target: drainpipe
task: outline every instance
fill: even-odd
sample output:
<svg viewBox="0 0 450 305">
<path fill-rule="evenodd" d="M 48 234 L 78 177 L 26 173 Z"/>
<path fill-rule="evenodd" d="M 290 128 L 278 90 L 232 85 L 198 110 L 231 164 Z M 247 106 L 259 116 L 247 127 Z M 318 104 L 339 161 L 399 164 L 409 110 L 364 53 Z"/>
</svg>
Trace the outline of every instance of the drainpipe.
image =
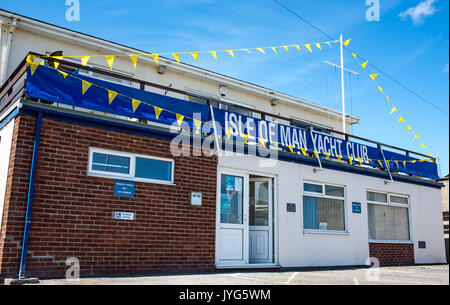
<svg viewBox="0 0 450 305">
<path fill-rule="evenodd" d="M 39 111 L 37 119 L 33 151 L 28 194 L 26 214 L 24 232 L 20 264 L 19 275 L 19 279 L 25 278 L 25 273 L 27 256 L 28 248 L 29 235 L 31 223 L 31 217 L 34 194 L 35 181 L 38 155 L 40 138 L 42 122 L 43 113 Z"/>
<path fill-rule="evenodd" d="M 2 53 L 1 72 L 1 80 L 0 85 L 3 85 L 6 79 L 7 73 L 7 65 L 8 67 L 10 49 L 12 38 L 15 28 L 17 24 L 17 20 L 18 19 L 14 18 L 9 31 L 8 33 L 7 40 L 5 48 Z"/>
</svg>

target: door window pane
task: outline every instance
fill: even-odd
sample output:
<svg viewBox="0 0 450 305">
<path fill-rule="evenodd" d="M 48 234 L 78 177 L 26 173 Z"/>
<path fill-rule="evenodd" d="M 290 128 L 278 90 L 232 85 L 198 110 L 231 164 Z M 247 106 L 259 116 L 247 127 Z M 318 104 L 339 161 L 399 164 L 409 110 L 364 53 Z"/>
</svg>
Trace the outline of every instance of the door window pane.
<svg viewBox="0 0 450 305">
<path fill-rule="evenodd" d="M 251 181 L 250 184 L 250 210 L 249 208 L 250 216 L 250 226 L 268 226 L 269 216 L 269 192 L 268 187 L 269 183 L 267 181 L 263 182 L 259 181 Z"/>
<path fill-rule="evenodd" d="M 135 177 L 139 178 L 154 179 L 156 180 L 171 181 L 172 175 L 171 176 L 172 166 L 172 162 L 152 159 L 136 157 L 136 162 Z"/>
<path fill-rule="evenodd" d="M 243 177 L 232 176 L 223 174 L 221 177 L 221 203 L 220 207 L 221 223 L 238 224 L 243 224 L 243 185 L 244 181 Z"/>
</svg>

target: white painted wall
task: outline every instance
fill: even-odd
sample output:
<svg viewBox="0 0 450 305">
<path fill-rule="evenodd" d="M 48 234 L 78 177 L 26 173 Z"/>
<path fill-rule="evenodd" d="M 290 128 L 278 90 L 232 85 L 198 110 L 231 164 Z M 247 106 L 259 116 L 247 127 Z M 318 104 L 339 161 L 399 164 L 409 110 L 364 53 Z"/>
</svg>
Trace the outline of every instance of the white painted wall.
<svg viewBox="0 0 450 305">
<path fill-rule="evenodd" d="M 396 182 L 385 184 L 383 179 L 332 170 L 325 170 L 314 173 L 312 167 L 295 163 L 279 161 L 276 167 L 263 169 L 260 165 L 260 158 L 244 156 L 234 157 L 219 157 L 219 168 L 242 170 L 257 174 L 268 174 L 277 176 L 278 198 L 275 198 L 275 203 L 278 207 L 278 246 L 279 264 L 283 267 L 358 265 L 364 265 L 369 257 L 368 240 L 368 220 L 366 198 L 366 190 L 373 190 L 401 194 L 410 196 L 410 212 L 411 235 L 414 246 L 416 263 L 445 263 L 445 255 L 440 194 L 440 190 L 413 184 Z M 302 180 L 342 185 L 345 186 L 346 193 L 345 208 L 347 234 L 336 235 L 324 233 L 303 233 Z M 352 205 L 353 201 L 362 203 L 362 214 L 352 214 Z M 286 203 L 296 203 L 296 213 L 287 213 L 286 208 Z M 418 240 L 426 241 L 427 249 L 418 249 Z"/>
<path fill-rule="evenodd" d="M 1 129 L 0 130 L 0 234 L 1 232 L 1 227 L 5 197 L 6 188 L 10 157 L 14 125 L 15 120 L 12 120 Z"/>
</svg>

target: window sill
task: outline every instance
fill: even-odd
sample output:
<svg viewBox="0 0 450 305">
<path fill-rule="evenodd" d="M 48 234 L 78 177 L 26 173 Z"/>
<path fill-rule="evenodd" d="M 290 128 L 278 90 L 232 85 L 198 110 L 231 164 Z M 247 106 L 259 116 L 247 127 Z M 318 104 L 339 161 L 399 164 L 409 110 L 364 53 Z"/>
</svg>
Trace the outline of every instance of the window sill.
<svg viewBox="0 0 450 305">
<path fill-rule="evenodd" d="M 149 179 L 130 177 L 128 176 L 124 177 L 105 174 L 101 174 L 89 172 L 87 172 L 87 176 L 90 177 L 95 177 L 111 179 L 116 180 L 123 180 L 127 181 L 140 182 L 152 184 L 159 184 L 172 186 L 176 186 L 176 184 L 170 181 L 153 180 Z"/>
<path fill-rule="evenodd" d="M 398 244 L 414 244 L 414 242 L 410 240 L 375 240 L 369 239 L 369 243 L 379 243 Z"/>
<path fill-rule="evenodd" d="M 302 231 L 304 232 L 302 233 L 307 234 L 318 234 L 335 235 L 350 235 L 350 233 L 346 231 L 336 231 L 318 230 L 314 230 L 306 229 Z"/>
</svg>

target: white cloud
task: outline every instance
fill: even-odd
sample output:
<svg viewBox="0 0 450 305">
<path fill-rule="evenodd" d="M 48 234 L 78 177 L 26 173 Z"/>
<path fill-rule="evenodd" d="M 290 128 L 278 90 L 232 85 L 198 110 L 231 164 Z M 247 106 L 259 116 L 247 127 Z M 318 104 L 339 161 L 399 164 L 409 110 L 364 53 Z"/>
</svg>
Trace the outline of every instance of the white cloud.
<svg viewBox="0 0 450 305">
<path fill-rule="evenodd" d="M 414 7 L 412 7 L 406 10 L 407 11 L 402 11 L 399 15 L 403 20 L 406 20 L 409 16 L 415 25 L 419 25 L 423 24 L 424 18 L 432 15 L 439 10 L 434 7 L 434 3 L 438 1 L 436 0 L 426 0 L 421 2 Z"/>
</svg>

